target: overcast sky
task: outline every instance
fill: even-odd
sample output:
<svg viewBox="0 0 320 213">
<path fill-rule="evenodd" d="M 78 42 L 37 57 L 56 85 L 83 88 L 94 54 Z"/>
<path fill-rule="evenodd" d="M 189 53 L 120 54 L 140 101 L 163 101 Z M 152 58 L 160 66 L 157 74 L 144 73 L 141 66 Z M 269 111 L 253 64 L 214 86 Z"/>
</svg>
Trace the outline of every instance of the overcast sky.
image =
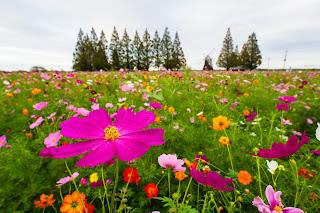
<svg viewBox="0 0 320 213">
<path fill-rule="evenodd" d="M 121 38 L 125 27 L 132 39 L 137 29 L 141 37 L 147 27 L 152 38 L 156 29 L 162 38 L 165 26 L 168 26 L 171 37 L 178 31 L 188 65 L 195 69 L 202 69 L 204 54 L 208 54 L 213 48 L 214 50 L 211 55 L 215 64 L 221 49 L 223 40 L 229 27 L 230 27 L 234 45 L 239 45 L 240 50 L 252 32 L 256 33 L 262 56 L 262 68 L 268 68 L 268 58 L 270 58 L 270 68 L 282 68 L 285 50 L 288 50 L 286 69 L 290 66 L 294 68 L 315 67 L 320 67 L 320 0 L 314 0 L 197 0 L 119 0 L 115 1 L 105 0 L 57 0 L 53 1 L 45 0 L 3 0 L 0 4 L 0 70 L 7 70 L 28 69 L 35 65 L 43 66 L 48 69 L 58 69 L 71 70 L 73 53 L 80 27 L 88 34 L 93 26 L 99 36 L 102 29 L 105 33 L 109 43 L 115 25 Z"/>
</svg>

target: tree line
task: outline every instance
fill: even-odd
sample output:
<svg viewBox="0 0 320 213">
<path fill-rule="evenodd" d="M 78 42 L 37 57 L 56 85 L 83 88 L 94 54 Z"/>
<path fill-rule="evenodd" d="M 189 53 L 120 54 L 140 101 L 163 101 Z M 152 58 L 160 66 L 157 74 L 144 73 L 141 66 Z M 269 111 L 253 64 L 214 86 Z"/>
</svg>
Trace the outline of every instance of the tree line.
<svg viewBox="0 0 320 213">
<path fill-rule="evenodd" d="M 114 28 L 109 45 L 103 30 L 101 33 L 99 39 L 93 27 L 90 36 L 86 33 L 86 34 L 80 29 L 77 40 L 75 51 L 73 54 L 73 69 L 77 71 L 111 70 L 117 70 L 121 68 L 128 70 L 136 69 L 139 70 L 148 70 L 152 67 L 159 69 L 163 67 L 167 69 L 179 69 L 186 66 L 186 62 L 178 34 L 178 32 L 176 32 L 173 42 L 168 29 L 167 26 L 161 39 L 157 31 L 152 39 L 151 37 L 147 29 L 146 29 L 142 38 L 141 38 L 136 30 L 133 40 L 132 40 L 125 29 L 121 40 L 115 26 Z"/>
<path fill-rule="evenodd" d="M 248 41 L 244 44 L 243 44 L 241 52 L 239 52 L 237 44 L 235 48 L 234 48 L 230 30 L 230 28 L 229 27 L 225 38 L 223 42 L 223 46 L 220 54 L 217 61 L 217 66 L 224 68 L 228 70 L 232 67 L 241 66 L 247 69 L 256 69 L 261 63 L 262 58 L 257 41 L 256 34 L 253 32 L 250 36 L 249 34 Z"/>
</svg>

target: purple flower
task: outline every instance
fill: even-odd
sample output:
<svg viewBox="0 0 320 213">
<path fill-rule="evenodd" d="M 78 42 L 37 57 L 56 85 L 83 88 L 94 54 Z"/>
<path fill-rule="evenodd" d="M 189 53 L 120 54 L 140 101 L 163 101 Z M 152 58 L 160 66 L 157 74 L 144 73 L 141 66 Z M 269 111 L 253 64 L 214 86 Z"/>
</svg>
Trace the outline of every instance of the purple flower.
<svg viewBox="0 0 320 213">
<path fill-rule="evenodd" d="M 101 181 L 96 181 L 98 182 L 93 182 L 90 184 L 91 188 L 95 188 L 104 186 L 103 182 Z"/>
<path fill-rule="evenodd" d="M 283 97 L 278 97 L 278 100 L 288 103 L 292 103 L 296 101 L 297 101 L 297 98 L 296 100 L 294 96 L 288 97 L 290 96 L 285 96 Z"/>
<path fill-rule="evenodd" d="M 288 111 L 291 107 L 290 108 L 289 104 L 288 104 L 280 103 L 282 104 L 278 104 L 276 107 L 277 110 L 282 111 Z"/>
<path fill-rule="evenodd" d="M 44 144 L 47 146 L 45 147 L 50 147 L 57 146 L 58 144 L 58 142 L 61 137 L 60 133 L 58 132 L 56 133 L 50 133 L 48 137 L 46 139 L 45 137 Z"/>
<path fill-rule="evenodd" d="M 4 146 L 7 142 L 6 140 L 6 136 L 4 135 L 0 137 L 0 148 Z"/>
<path fill-rule="evenodd" d="M 177 159 L 177 156 L 175 154 L 171 154 L 165 155 L 167 154 L 163 154 L 158 157 L 158 159 L 159 165 L 164 168 L 170 167 L 173 168 L 173 171 L 184 171 L 187 169 L 184 167 L 181 166 L 184 164 L 184 161 L 180 159 Z"/>
<path fill-rule="evenodd" d="M 93 167 L 108 162 L 112 161 L 114 156 L 123 161 L 129 161 L 133 159 L 139 158 L 152 146 L 160 145 L 164 143 L 163 138 L 164 129 L 149 129 L 141 130 L 154 122 L 155 118 L 154 113 L 143 110 L 137 113 L 130 109 L 121 108 L 118 112 L 114 123 L 112 121 L 107 111 L 101 108 L 99 110 L 91 112 L 86 118 L 75 117 L 71 117 L 69 121 L 63 121 L 60 125 L 63 129 L 59 132 L 67 138 L 82 139 L 93 139 L 88 141 L 78 142 L 55 148 L 49 147 L 52 149 L 46 148 L 39 154 L 44 157 L 65 158 L 76 156 L 89 152 L 91 152 L 78 161 L 76 166 L 87 167 Z"/>
<path fill-rule="evenodd" d="M 203 165 L 207 165 L 207 164 L 210 160 L 205 156 L 203 155 L 201 156 L 198 154 L 197 153 L 195 159 L 198 163 L 199 159 L 200 159 L 203 164 Z"/>
<path fill-rule="evenodd" d="M 312 150 L 311 149 L 310 153 L 313 153 L 317 155 L 320 155 L 320 151 Z"/>
<path fill-rule="evenodd" d="M 257 115 L 257 113 L 255 112 L 251 113 L 253 114 L 248 115 L 247 119 L 248 118 L 246 121 L 249 122 L 253 120 Z"/>
<path fill-rule="evenodd" d="M 284 206 L 281 201 L 280 195 L 281 197 L 282 192 L 280 191 L 275 192 L 272 187 L 271 185 L 268 185 L 265 192 L 267 199 L 270 205 L 266 205 L 263 201 L 259 196 L 254 198 L 252 205 L 256 206 L 260 212 L 265 213 L 274 213 L 278 212 L 289 213 L 304 213 L 304 211 L 300 209 L 291 207 L 283 208 Z"/>
<path fill-rule="evenodd" d="M 88 182 L 86 178 L 82 178 L 80 182 L 80 183 L 85 186 L 89 183 Z"/>
<path fill-rule="evenodd" d="M 286 145 L 282 143 L 275 143 L 272 145 L 272 149 L 262 149 L 260 147 L 257 155 L 253 154 L 251 155 L 266 158 L 281 158 L 290 156 L 297 152 L 303 145 L 309 142 L 309 138 L 307 137 L 305 132 L 303 132 L 300 142 L 298 143 L 299 140 L 297 136 L 296 135 L 292 135 L 290 139 L 288 140 Z"/>
<path fill-rule="evenodd" d="M 150 101 L 149 106 L 156 109 L 161 109 L 162 107 L 163 106 L 159 103 L 155 103 L 151 102 Z"/>
<path fill-rule="evenodd" d="M 190 175 L 199 183 L 203 185 L 212 187 L 217 190 L 222 191 L 230 191 L 236 188 L 237 187 L 225 187 L 228 185 L 232 183 L 233 181 L 233 179 L 229 178 L 223 179 L 221 175 L 220 175 L 216 172 L 209 171 L 206 176 L 201 172 L 196 170 L 195 168 L 191 167 L 190 170 Z"/>
<path fill-rule="evenodd" d="M 72 179 L 74 179 L 79 176 L 79 173 L 78 172 L 74 172 L 72 175 L 72 177 L 69 176 L 62 178 L 58 181 L 56 182 L 59 183 L 55 186 L 59 186 L 58 187 L 65 184 L 66 183 L 72 181 Z"/>
</svg>

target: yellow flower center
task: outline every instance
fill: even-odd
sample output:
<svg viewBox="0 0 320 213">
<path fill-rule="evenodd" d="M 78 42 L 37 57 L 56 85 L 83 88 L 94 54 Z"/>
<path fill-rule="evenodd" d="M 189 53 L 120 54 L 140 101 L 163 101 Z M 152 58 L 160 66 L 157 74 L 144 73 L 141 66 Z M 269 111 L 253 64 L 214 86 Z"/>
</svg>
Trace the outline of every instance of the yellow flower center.
<svg viewBox="0 0 320 213">
<path fill-rule="evenodd" d="M 41 105 L 41 109 L 42 108 L 45 106 Z"/>
<path fill-rule="evenodd" d="M 114 140 L 118 139 L 120 135 L 116 127 L 111 127 L 109 124 L 109 128 L 108 126 L 105 130 L 104 129 L 105 135 L 106 140 Z"/>
<path fill-rule="evenodd" d="M 1 140 L 0 144 L 4 144 L 3 140 L 2 142 Z"/>
<path fill-rule="evenodd" d="M 277 206 L 275 206 L 273 210 L 274 210 L 282 212 L 282 211 L 281 207 Z"/>
<path fill-rule="evenodd" d="M 56 141 L 54 140 L 56 139 L 52 138 L 52 142 Z"/>
</svg>

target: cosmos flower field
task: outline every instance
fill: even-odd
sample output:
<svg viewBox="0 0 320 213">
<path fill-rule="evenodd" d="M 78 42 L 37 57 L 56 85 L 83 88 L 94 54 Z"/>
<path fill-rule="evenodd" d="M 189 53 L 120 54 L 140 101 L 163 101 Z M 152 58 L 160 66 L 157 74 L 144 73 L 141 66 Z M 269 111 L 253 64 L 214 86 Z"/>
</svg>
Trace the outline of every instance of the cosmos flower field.
<svg viewBox="0 0 320 213">
<path fill-rule="evenodd" d="M 165 70 L 157 72 L 137 71 L 133 72 L 0 72 L 1 105 L 0 134 L 0 212 L 62 212 L 69 213 L 112 212 L 194 213 L 199 212 L 242 212 L 287 213 L 320 212 L 320 170 L 320 72 L 200 72 L 192 71 L 178 72 Z"/>
</svg>

